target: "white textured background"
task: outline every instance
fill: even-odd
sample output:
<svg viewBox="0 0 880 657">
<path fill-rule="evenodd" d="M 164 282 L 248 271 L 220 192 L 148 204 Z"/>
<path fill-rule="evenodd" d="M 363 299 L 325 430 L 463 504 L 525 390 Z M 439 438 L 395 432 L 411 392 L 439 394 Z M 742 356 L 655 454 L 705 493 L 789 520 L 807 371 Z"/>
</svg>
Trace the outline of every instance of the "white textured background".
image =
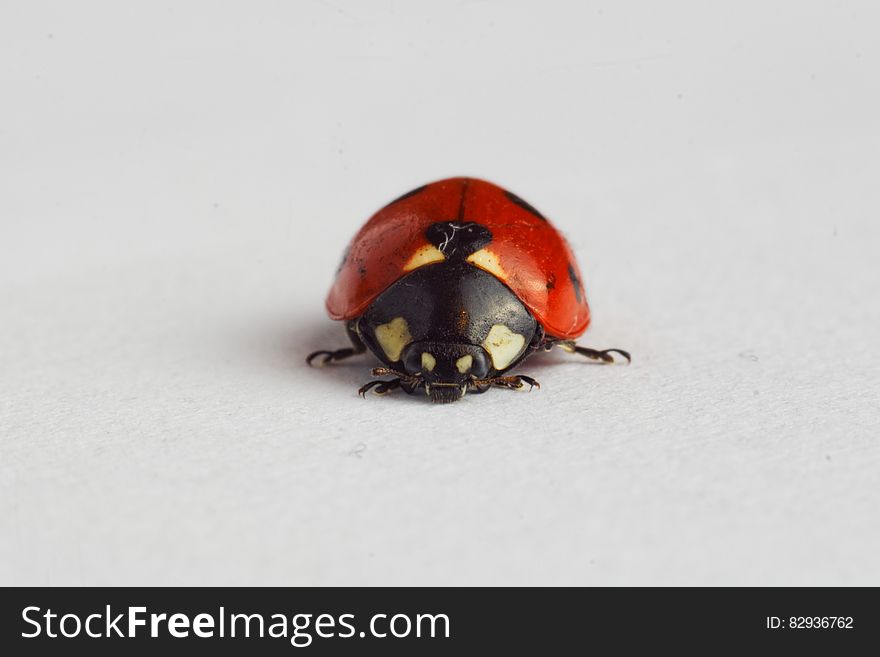
<svg viewBox="0 0 880 657">
<path fill-rule="evenodd" d="M 354 2 L 3 2 L 0 19 L 0 584 L 880 584 L 880 45 L 876 2 L 818 3 Z M 627 347 L 635 355 L 632 367 L 593 366 L 559 353 L 520 368 L 544 384 L 532 394 L 496 391 L 441 408 L 404 396 L 360 400 L 354 390 L 369 378 L 366 358 L 319 372 L 304 368 L 309 350 L 345 345 L 342 329 L 325 318 L 322 301 L 344 245 L 365 218 L 388 200 L 430 179 L 463 174 L 489 178 L 527 198 L 566 231 L 581 261 L 595 317 L 584 344 Z"/>
</svg>

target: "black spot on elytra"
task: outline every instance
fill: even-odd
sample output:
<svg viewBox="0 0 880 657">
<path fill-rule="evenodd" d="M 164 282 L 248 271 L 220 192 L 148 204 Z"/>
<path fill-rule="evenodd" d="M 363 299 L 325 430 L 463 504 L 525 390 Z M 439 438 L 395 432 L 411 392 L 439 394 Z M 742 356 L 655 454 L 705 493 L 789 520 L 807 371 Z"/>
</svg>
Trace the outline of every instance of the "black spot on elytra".
<svg viewBox="0 0 880 657">
<path fill-rule="evenodd" d="M 505 195 L 510 201 L 529 212 L 544 222 L 548 220 L 534 207 L 523 199 L 509 191 L 504 191 Z"/>
<path fill-rule="evenodd" d="M 546 284 L 546 286 L 547 290 L 551 290 L 555 288 L 556 282 L 556 275 L 551 273 Z"/>
<path fill-rule="evenodd" d="M 360 265 L 358 270 L 360 278 L 364 278 L 365 277 L 367 272 L 366 268 L 362 265 Z"/>
<path fill-rule="evenodd" d="M 426 230 L 425 235 L 429 242 L 435 246 L 449 258 L 456 257 L 465 258 L 490 243 L 493 236 L 487 227 L 473 222 L 459 222 L 438 222 L 433 224 Z"/>
<path fill-rule="evenodd" d="M 416 195 L 426 189 L 427 185 L 422 185 L 400 196 L 388 203 L 385 207 L 388 207 L 394 204 L 411 197 Z"/>
<path fill-rule="evenodd" d="M 579 279 L 575 270 L 572 264 L 568 264 L 568 274 L 574 288 L 574 292 L 578 303 L 582 303 L 583 292 L 580 279 Z"/>
</svg>

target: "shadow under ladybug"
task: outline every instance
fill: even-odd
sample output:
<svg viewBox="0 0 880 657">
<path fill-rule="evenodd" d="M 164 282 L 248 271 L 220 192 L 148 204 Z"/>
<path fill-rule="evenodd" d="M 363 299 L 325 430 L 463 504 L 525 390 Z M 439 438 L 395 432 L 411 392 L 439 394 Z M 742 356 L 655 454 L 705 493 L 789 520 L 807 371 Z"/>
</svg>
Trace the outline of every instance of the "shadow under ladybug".
<svg viewBox="0 0 880 657">
<path fill-rule="evenodd" d="M 515 389 L 541 387 L 532 377 L 508 373 L 535 352 L 559 348 L 602 363 L 614 363 L 614 353 L 631 362 L 630 353 L 618 348 L 599 350 L 578 346 L 573 339 L 585 331 L 591 319 L 579 272 L 567 243 L 546 218 L 522 199 L 490 183 L 470 178 L 454 178 L 427 185 L 400 197 L 374 215 L 356 235 L 345 256 L 326 303 L 330 317 L 344 321 L 352 347 L 317 351 L 307 357 L 308 365 L 323 365 L 371 350 L 385 366 L 372 369 L 372 375 L 395 377 L 366 383 L 358 392 L 384 394 L 399 388 L 411 394 L 422 392 L 435 403 L 451 403 L 469 393 L 482 393 L 493 387 Z"/>
</svg>

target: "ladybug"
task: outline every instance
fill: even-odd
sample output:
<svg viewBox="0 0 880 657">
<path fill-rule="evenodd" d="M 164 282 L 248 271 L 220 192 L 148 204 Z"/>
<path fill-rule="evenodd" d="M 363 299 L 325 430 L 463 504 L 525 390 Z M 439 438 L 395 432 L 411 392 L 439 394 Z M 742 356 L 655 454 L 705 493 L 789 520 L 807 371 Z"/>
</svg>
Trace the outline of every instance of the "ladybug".
<svg viewBox="0 0 880 657">
<path fill-rule="evenodd" d="M 372 370 L 373 376 L 391 376 L 395 378 L 371 381 L 358 390 L 363 397 L 371 390 L 382 395 L 399 387 L 410 394 L 421 392 L 437 404 L 460 400 L 467 392 L 482 393 L 494 386 L 513 389 L 541 387 L 532 377 L 508 373 L 535 351 L 548 351 L 555 347 L 606 363 L 614 363 L 614 353 L 631 362 L 630 354 L 622 349 L 595 350 L 574 344 L 590 323 L 590 313 L 579 269 L 564 238 L 543 214 L 518 196 L 491 183 L 477 179 L 458 177 L 423 185 L 395 199 L 371 217 L 349 244 L 325 304 L 331 319 L 344 321 L 352 347 L 331 351 L 317 351 L 308 356 L 307 364 L 328 364 L 370 350 L 385 364 Z"/>
</svg>

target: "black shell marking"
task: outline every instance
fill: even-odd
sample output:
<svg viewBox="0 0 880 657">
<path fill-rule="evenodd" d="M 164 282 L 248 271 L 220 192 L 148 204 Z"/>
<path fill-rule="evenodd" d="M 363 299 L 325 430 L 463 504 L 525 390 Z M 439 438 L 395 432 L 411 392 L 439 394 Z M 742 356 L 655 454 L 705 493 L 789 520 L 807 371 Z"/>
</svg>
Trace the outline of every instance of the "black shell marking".
<svg viewBox="0 0 880 657">
<path fill-rule="evenodd" d="M 458 257 L 463 259 L 490 243 L 492 239 L 492 234 L 488 228 L 474 222 L 437 222 L 428 227 L 425 233 L 426 238 L 448 258 Z"/>
<path fill-rule="evenodd" d="M 547 221 L 547 219 L 533 206 L 523 199 L 511 192 L 505 190 L 505 195 L 510 201 L 524 209 L 543 221 Z"/>
<path fill-rule="evenodd" d="M 388 207 L 396 203 L 416 195 L 426 189 L 428 185 L 423 185 L 414 189 L 413 189 L 389 202 L 385 207 Z"/>
</svg>

